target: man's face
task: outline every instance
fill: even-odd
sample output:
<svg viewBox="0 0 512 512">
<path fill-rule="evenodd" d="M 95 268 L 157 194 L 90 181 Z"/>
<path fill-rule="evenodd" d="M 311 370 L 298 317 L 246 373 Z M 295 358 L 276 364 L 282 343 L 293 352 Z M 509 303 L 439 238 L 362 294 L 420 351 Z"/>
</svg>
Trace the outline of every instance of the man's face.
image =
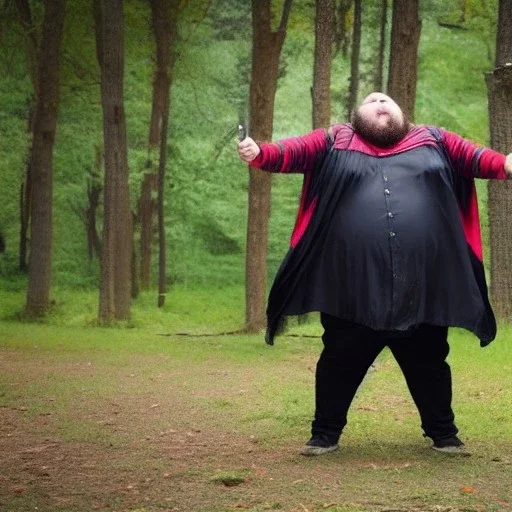
<svg viewBox="0 0 512 512">
<path fill-rule="evenodd" d="M 409 123 L 399 106 L 388 96 L 382 93 L 375 92 L 366 97 L 358 109 L 354 114 L 352 119 L 352 123 L 356 132 L 362 137 L 372 144 L 382 147 L 387 147 L 393 145 L 404 137 L 409 132 Z"/>
</svg>

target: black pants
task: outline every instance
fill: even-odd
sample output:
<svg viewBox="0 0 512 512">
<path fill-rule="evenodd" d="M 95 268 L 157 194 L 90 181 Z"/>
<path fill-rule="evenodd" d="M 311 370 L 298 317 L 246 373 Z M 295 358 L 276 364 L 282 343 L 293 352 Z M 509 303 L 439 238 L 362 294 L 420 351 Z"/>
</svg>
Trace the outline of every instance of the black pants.
<svg viewBox="0 0 512 512">
<path fill-rule="evenodd" d="M 423 430 L 428 437 L 436 440 L 451 437 L 458 432 L 454 422 L 454 416 L 451 406 L 452 394 L 451 369 L 445 360 L 448 355 L 447 328 L 429 325 L 422 325 L 408 331 L 378 331 L 322 313 L 321 319 L 324 330 L 323 340 L 324 348 L 317 364 L 316 377 L 316 405 L 315 418 L 312 424 L 312 435 L 321 435 L 333 443 L 337 442 L 346 423 L 348 410 L 358 388 L 369 368 L 384 347 L 388 346 L 404 374 L 408 387 L 420 414 Z"/>
</svg>

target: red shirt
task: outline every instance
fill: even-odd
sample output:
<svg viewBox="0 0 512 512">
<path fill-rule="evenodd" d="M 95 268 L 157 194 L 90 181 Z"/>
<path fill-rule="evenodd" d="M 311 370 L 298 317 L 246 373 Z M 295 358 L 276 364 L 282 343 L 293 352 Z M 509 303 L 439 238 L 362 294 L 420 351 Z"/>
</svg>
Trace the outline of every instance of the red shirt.
<svg viewBox="0 0 512 512">
<path fill-rule="evenodd" d="M 295 247 L 304 234 L 316 206 L 316 201 L 306 206 L 305 201 L 310 182 L 310 173 L 314 170 L 318 155 L 327 151 L 332 142 L 333 149 L 356 151 L 372 156 L 383 157 L 401 153 L 425 145 L 438 145 L 437 141 L 428 128 L 423 125 L 416 126 L 399 143 L 387 148 L 381 148 L 373 145 L 361 138 L 354 131 L 350 124 L 333 125 L 329 130 L 318 129 L 302 136 L 289 138 L 275 142 L 259 144 L 261 151 L 257 158 L 250 162 L 251 166 L 267 171 L 285 173 L 305 173 L 303 191 L 295 225 L 291 238 L 291 246 Z M 469 178 L 498 179 L 507 179 L 504 168 L 505 156 L 490 149 L 481 147 L 449 131 L 439 129 L 448 156 L 454 171 Z M 481 261 L 482 249 L 480 230 L 478 219 L 478 208 L 475 194 L 466 211 L 461 211 L 461 218 L 468 242 Z"/>
</svg>

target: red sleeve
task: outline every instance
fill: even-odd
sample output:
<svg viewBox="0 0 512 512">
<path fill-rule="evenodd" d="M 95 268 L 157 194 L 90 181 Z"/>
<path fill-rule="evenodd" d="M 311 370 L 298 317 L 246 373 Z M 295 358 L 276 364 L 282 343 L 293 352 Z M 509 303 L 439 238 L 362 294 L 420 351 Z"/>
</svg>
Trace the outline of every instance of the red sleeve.
<svg viewBox="0 0 512 512">
<path fill-rule="evenodd" d="M 454 133 L 448 131 L 442 130 L 445 145 L 453 167 L 455 171 L 465 176 L 486 179 L 508 179 L 504 167 L 506 157 L 502 154 L 487 148 L 481 147 L 469 141 Z"/>
<path fill-rule="evenodd" d="M 261 151 L 257 158 L 250 162 L 249 165 L 271 172 L 281 172 L 285 173 L 298 172 L 306 172 L 313 169 L 318 154 L 327 150 L 329 142 L 328 136 L 326 130 L 322 129 L 317 129 L 304 136 L 290 138 L 281 140 L 277 142 L 259 144 Z"/>
</svg>

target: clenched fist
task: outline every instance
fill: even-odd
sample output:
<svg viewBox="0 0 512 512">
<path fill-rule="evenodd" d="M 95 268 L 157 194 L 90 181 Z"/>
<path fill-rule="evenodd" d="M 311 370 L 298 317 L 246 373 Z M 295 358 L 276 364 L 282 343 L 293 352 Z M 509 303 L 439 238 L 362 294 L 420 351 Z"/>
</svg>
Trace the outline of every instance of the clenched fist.
<svg viewBox="0 0 512 512">
<path fill-rule="evenodd" d="M 247 137 L 238 144 L 238 153 L 241 159 L 246 162 L 250 162 L 256 158 L 260 153 L 260 148 L 252 138 Z"/>
</svg>

